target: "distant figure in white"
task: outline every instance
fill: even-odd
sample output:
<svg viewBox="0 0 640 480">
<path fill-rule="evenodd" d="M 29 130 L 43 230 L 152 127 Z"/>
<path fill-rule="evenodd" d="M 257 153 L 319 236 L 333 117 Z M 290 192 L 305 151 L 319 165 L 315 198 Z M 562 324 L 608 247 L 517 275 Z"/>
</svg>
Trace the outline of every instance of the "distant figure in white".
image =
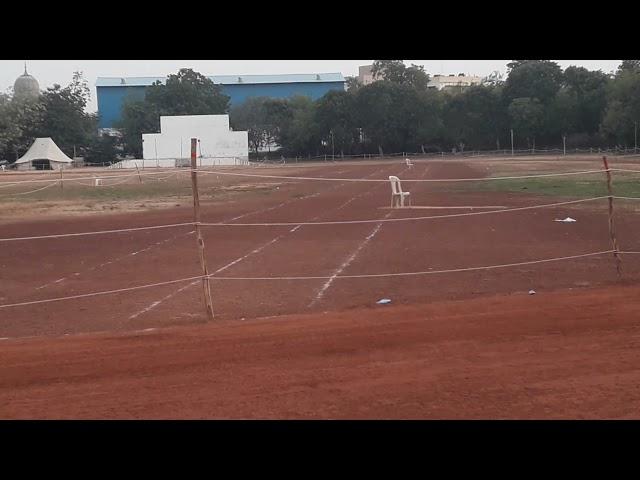
<svg viewBox="0 0 640 480">
<path fill-rule="evenodd" d="M 409 158 L 406 158 L 405 161 L 406 161 L 406 165 L 409 166 L 413 166 L 413 164 Z"/>
<path fill-rule="evenodd" d="M 411 205 L 411 201 L 410 192 L 404 192 L 402 191 L 400 179 L 396 176 L 389 176 L 389 180 L 391 184 L 392 193 L 391 198 L 391 208 L 400 207 L 405 207 L 405 197 L 409 198 L 409 205 Z"/>
</svg>

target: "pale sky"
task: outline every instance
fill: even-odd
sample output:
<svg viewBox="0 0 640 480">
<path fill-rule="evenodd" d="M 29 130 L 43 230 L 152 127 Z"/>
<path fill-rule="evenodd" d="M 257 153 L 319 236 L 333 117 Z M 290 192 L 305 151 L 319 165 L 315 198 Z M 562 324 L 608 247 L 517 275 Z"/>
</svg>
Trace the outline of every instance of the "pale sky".
<svg viewBox="0 0 640 480">
<path fill-rule="evenodd" d="M 131 76 L 164 76 L 175 73 L 181 68 L 191 68 L 205 75 L 227 75 L 318 73 L 340 72 L 345 76 L 354 76 L 358 74 L 358 66 L 371 64 L 374 60 L 27 60 L 28 72 L 36 78 L 43 90 L 57 82 L 63 86 L 70 82 L 73 72 L 77 70 L 82 71 L 91 88 L 91 101 L 87 109 L 92 112 L 96 111 L 95 86 L 96 78 L 100 76 L 112 77 Z M 506 74 L 506 64 L 511 60 L 405 60 L 405 64 L 423 65 L 428 74 L 455 74 L 462 73 L 485 76 L 496 70 Z M 24 60 L 0 60 L 0 92 L 6 92 L 13 84 L 16 78 L 24 72 Z M 571 65 L 583 66 L 591 70 L 615 71 L 622 60 L 555 60 L 564 68 Z"/>
</svg>

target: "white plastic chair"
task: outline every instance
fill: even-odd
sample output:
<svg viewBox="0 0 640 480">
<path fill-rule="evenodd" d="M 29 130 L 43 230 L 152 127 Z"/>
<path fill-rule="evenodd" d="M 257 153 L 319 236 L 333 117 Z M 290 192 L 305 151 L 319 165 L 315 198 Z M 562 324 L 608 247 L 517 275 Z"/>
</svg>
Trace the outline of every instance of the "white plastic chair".
<svg viewBox="0 0 640 480">
<path fill-rule="evenodd" d="M 392 190 L 391 201 L 391 209 L 397 206 L 404 207 L 405 196 L 409 199 L 409 205 L 411 205 L 411 201 L 410 192 L 404 192 L 402 191 L 400 179 L 396 176 L 389 176 L 390 181 Z"/>
<path fill-rule="evenodd" d="M 413 164 L 409 158 L 406 158 L 405 161 L 406 161 L 406 165 L 409 166 L 413 166 Z"/>
</svg>

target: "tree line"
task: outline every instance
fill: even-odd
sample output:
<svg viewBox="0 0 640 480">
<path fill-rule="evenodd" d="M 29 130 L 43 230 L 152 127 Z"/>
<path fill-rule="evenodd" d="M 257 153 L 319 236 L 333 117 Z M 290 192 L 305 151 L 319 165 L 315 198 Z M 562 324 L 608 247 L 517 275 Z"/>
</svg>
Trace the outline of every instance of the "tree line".
<svg viewBox="0 0 640 480">
<path fill-rule="evenodd" d="M 67 155 L 83 156 L 90 162 L 109 163 L 124 155 L 142 158 L 142 133 L 158 132 L 160 115 L 229 114 L 232 129 L 248 131 L 250 150 L 254 156 L 278 149 L 278 155 L 302 158 L 326 154 L 348 155 L 420 152 L 510 149 L 512 129 L 516 149 L 561 147 L 565 141 L 568 148 L 609 147 L 633 148 L 636 144 L 640 117 L 640 60 L 624 60 L 614 74 L 573 66 L 562 69 L 557 63 L 547 60 L 515 60 L 509 63 L 507 80 L 464 88 L 440 90 L 429 88 L 429 76 L 422 66 L 406 66 L 402 60 L 380 60 L 374 62 L 372 72 L 376 81 L 362 86 L 356 77 L 347 78 L 346 91 L 332 91 L 314 101 L 305 96 L 283 99 L 254 97 L 232 107 L 220 87 L 200 73 L 186 68 L 149 87 L 144 98 L 130 98 L 124 103 L 121 120 L 116 126 L 122 131 L 119 137 L 100 136 L 97 132 L 98 115 L 85 113 L 90 91 L 80 72 L 76 72 L 68 86 L 53 85 L 36 100 L 14 101 L 10 95 L 0 95 L 0 158 L 12 161 L 23 154 L 36 137 L 51 137 Z"/>
<path fill-rule="evenodd" d="M 637 127 L 640 122 L 640 60 L 624 60 L 614 75 L 571 65 L 563 71 L 557 63 L 546 60 L 516 60 L 509 63 L 507 81 L 461 88 L 438 90 L 428 88 L 429 77 L 422 67 L 414 65 L 407 67 L 401 60 L 375 61 L 373 67 L 374 83 L 363 86 L 354 78 L 348 79 L 348 91 L 333 91 L 314 102 L 304 98 L 284 99 L 254 98 L 230 110 L 231 123 L 238 129 L 248 130 L 251 149 L 256 153 L 273 144 L 279 144 L 286 156 L 373 154 L 397 152 L 420 152 L 507 149 L 511 147 L 511 129 L 514 133 L 515 149 L 561 147 L 565 141 L 568 148 L 589 147 L 634 147 Z"/>
<path fill-rule="evenodd" d="M 15 99 L 9 94 L 0 94 L 0 160 L 15 161 L 27 151 L 35 139 L 41 137 L 51 137 L 61 150 L 69 157 L 82 157 L 86 160 L 97 163 L 108 163 L 113 161 L 117 154 L 117 139 L 98 135 L 98 115 L 85 112 L 90 96 L 90 89 L 81 72 L 74 72 L 71 82 L 66 87 L 56 84 L 42 92 L 39 98 Z"/>
</svg>

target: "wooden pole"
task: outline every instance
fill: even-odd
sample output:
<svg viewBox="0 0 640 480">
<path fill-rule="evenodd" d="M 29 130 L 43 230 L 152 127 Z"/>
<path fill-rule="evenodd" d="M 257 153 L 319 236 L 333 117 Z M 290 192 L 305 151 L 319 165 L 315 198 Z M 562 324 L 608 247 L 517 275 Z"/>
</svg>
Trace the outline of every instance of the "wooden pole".
<svg viewBox="0 0 640 480">
<path fill-rule="evenodd" d="M 608 217 L 610 237 L 614 252 L 613 253 L 616 262 L 616 266 L 618 277 L 621 277 L 622 273 L 622 268 L 615 228 L 613 213 L 613 200 L 612 181 L 611 174 L 606 156 L 603 156 L 603 162 L 605 169 L 607 181 L 607 187 L 609 195 L 608 198 Z"/>
<path fill-rule="evenodd" d="M 196 153 L 197 145 L 197 138 L 191 138 L 191 172 L 192 190 L 194 209 L 194 220 L 196 223 L 196 234 L 201 266 L 204 277 L 202 282 L 206 309 L 209 320 L 213 320 L 214 316 L 210 288 L 210 281 L 206 262 L 205 247 L 200 225 L 200 208 L 198 187 L 197 180 L 197 157 Z"/>
<path fill-rule="evenodd" d="M 139 180 L 139 181 L 142 185 L 143 182 L 140 174 L 139 169 L 137 165 L 137 163 L 135 163 L 136 168 Z"/>
<path fill-rule="evenodd" d="M 63 191 L 63 167 L 61 167 L 60 170 L 60 189 L 62 193 Z"/>
</svg>

